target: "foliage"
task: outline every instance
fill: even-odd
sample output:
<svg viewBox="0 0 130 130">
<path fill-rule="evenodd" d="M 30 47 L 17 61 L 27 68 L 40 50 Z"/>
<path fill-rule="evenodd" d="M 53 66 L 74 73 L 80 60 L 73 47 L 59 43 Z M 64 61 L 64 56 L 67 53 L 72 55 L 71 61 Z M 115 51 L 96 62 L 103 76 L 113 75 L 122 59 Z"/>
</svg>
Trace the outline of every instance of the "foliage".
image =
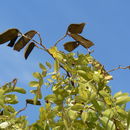
<svg viewBox="0 0 130 130">
<path fill-rule="evenodd" d="M 71 24 L 68 28 L 64 37 L 57 41 L 55 45 L 48 49 L 42 44 L 42 40 L 40 39 L 40 43 L 32 39 L 35 34 L 38 34 L 40 37 L 39 33 L 33 30 L 28 32 L 24 35 L 16 29 L 12 29 L 8 30 L 2 34 L 0 34 L 0 45 L 10 40 L 12 48 L 14 45 L 14 50 L 20 51 L 23 48 L 28 44 L 25 50 L 25 60 L 27 58 L 35 46 L 36 47 L 42 49 L 52 56 L 54 60 L 54 64 L 52 65 L 47 61 L 45 66 L 41 63 L 39 63 L 39 67 L 41 68 L 41 72 L 34 72 L 33 75 L 36 80 L 29 83 L 29 87 L 33 87 L 30 93 L 34 94 L 34 99 L 26 99 L 26 106 L 22 110 L 16 111 L 11 104 L 15 104 L 18 103 L 17 99 L 15 94 L 12 94 L 12 92 L 18 92 L 24 94 L 27 92 L 22 88 L 16 87 L 16 79 L 11 82 L 6 84 L 0 88 L 0 128 L 7 129 L 18 129 L 47 130 L 51 129 L 56 130 L 102 130 L 126 130 L 130 129 L 130 112 L 125 109 L 126 105 L 130 100 L 129 93 L 122 93 L 121 91 L 113 95 L 111 93 L 111 89 L 108 85 L 109 81 L 112 80 L 112 76 L 107 72 L 102 64 L 91 56 L 91 52 L 88 48 L 94 45 L 90 40 L 86 39 L 78 34 L 82 33 L 85 23 L 79 24 Z M 16 117 L 17 114 L 26 109 L 27 104 L 40 105 L 43 101 L 44 97 L 44 105 L 41 106 L 39 110 L 39 119 L 34 123 L 29 126 L 27 125 L 27 121 L 25 116 Z M 59 42 L 67 36 L 73 37 L 74 41 L 70 41 L 64 44 L 65 50 L 69 51 L 69 54 L 58 50 L 56 46 Z M 87 54 L 77 54 L 70 52 L 80 45 L 86 48 L 90 52 Z M 48 95 L 45 97 L 42 96 L 42 87 L 46 87 L 51 87 L 52 94 Z M 20 37 L 19 36 L 19 32 L 21 34 L 21 38 L 16 42 L 16 38 Z M 31 39 L 32 41 L 28 43 Z M 10 43 L 7 45 L 10 46 Z"/>
</svg>

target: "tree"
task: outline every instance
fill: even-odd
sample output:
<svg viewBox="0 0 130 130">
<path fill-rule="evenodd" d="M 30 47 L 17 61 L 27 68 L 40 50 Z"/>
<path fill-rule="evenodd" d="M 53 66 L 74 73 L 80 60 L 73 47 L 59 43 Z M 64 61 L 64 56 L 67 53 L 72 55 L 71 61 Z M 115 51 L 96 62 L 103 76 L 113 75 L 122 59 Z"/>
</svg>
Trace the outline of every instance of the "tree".
<svg viewBox="0 0 130 130">
<path fill-rule="evenodd" d="M 82 33 L 85 23 L 79 24 L 73 24 L 69 25 L 65 35 L 59 40 L 55 44 L 55 45 L 48 49 L 42 44 L 42 40 L 40 35 L 37 31 L 33 30 L 26 32 L 28 33 L 23 34 L 17 29 L 10 29 L 0 35 L 0 44 L 3 44 L 9 41 L 8 47 L 13 47 L 14 50 L 19 51 L 26 46 L 24 56 L 26 60 L 34 47 L 41 49 L 51 55 L 54 60 L 54 64 L 52 65 L 48 62 L 46 62 L 46 66 L 39 62 L 39 67 L 41 68 L 41 72 L 34 72 L 33 75 L 37 80 L 29 82 L 30 87 L 34 87 L 37 89 L 29 91 L 34 95 L 34 99 L 26 99 L 26 105 L 22 110 L 17 111 L 10 105 L 18 103 L 16 95 L 11 92 L 16 92 L 24 94 L 27 92 L 22 88 L 16 87 L 17 79 L 16 79 L 0 87 L 0 129 L 22 129 L 29 130 L 27 129 L 38 130 L 47 130 L 51 129 L 56 130 L 103 130 L 126 130 L 130 129 L 130 112 L 125 109 L 127 104 L 130 100 L 129 93 L 123 93 L 120 91 L 112 96 L 111 90 L 107 83 L 113 79 L 109 72 L 120 68 L 125 69 L 130 68 L 130 66 L 124 67 L 119 67 L 109 71 L 106 71 L 103 65 L 93 57 L 91 55 L 92 51 L 89 50 L 90 47 L 94 45 L 94 43 L 80 35 Z M 26 110 L 27 104 L 40 105 L 42 101 L 43 97 L 46 105 L 40 107 L 39 112 L 39 120 L 29 126 L 25 116 L 17 116 L 21 111 Z M 74 39 L 74 41 L 70 41 L 64 44 L 64 49 L 70 52 L 69 53 L 63 52 L 57 49 L 57 44 L 67 36 L 68 36 Z M 72 51 L 79 46 L 80 44 L 88 50 L 88 54 L 76 54 L 71 52 Z M 42 86 L 52 87 L 52 94 L 42 97 L 42 92 L 41 90 Z M 39 42 L 35 41 L 33 38 L 37 33 L 41 41 Z"/>
</svg>

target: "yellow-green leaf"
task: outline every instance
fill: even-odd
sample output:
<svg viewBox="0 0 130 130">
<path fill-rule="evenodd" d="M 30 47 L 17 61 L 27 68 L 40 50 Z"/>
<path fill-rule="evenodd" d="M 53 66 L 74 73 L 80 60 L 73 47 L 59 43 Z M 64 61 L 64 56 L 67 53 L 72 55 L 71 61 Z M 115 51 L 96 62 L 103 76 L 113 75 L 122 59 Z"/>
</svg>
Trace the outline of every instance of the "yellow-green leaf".
<svg viewBox="0 0 130 130">
<path fill-rule="evenodd" d="M 51 70 L 51 64 L 48 62 L 46 62 L 46 64 Z"/>
<path fill-rule="evenodd" d="M 34 72 L 33 75 L 35 78 L 40 79 L 42 78 L 42 75 L 38 72 Z"/>
<path fill-rule="evenodd" d="M 45 66 L 43 64 L 39 63 L 39 67 L 44 71 L 46 71 L 47 70 Z"/>
<path fill-rule="evenodd" d="M 75 120 L 78 116 L 78 115 L 77 111 L 70 110 L 69 109 L 68 114 L 71 120 Z"/>
<path fill-rule="evenodd" d="M 39 87 L 39 82 L 37 81 L 31 81 L 29 84 L 30 87 Z"/>
<path fill-rule="evenodd" d="M 81 118 L 83 121 L 85 123 L 89 117 L 89 116 L 88 112 L 82 112 Z"/>
</svg>

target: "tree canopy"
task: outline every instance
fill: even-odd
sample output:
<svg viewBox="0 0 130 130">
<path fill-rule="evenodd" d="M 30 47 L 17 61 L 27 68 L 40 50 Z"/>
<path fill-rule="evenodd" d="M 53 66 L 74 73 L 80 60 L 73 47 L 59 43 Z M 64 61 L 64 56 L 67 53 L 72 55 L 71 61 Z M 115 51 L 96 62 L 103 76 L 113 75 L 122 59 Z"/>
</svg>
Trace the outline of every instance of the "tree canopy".
<svg viewBox="0 0 130 130">
<path fill-rule="evenodd" d="M 17 96 L 14 92 L 26 94 L 26 90 L 20 87 L 17 87 L 17 79 L 7 83 L 0 87 L 0 129 L 17 129 L 26 130 L 30 129 L 35 130 L 47 130 L 51 129 L 56 130 L 102 130 L 126 130 L 130 129 L 130 111 L 126 109 L 126 104 L 130 102 L 130 98 L 129 93 L 123 93 L 120 91 L 112 95 L 111 93 L 111 89 L 108 84 L 114 78 L 108 73 L 111 71 L 122 68 L 125 69 L 130 69 L 130 66 L 124 67 L 120 67 L 107 71 L 103 65 L 90 54 L 94 53 L 89 48 L 95 44 L 93 42 L 83 37 L 81 34 L 85 26 L 85 23 L 78 24 L 70 24 L 67 29 L 65 35 L 60 39 L 49 49 L 42 43 L 42 39 L 39 33 L 35 30 L 31 30 L 23 34 L 16 28 L 9 29 L 1 34 L 0 35 L 0 44 L 4 44 L 9 41 L 8 46 L 12 48 L 17 51 L 24 49 L 24 56 L 26 60 L 32 51 L 33 51 L 34 47 L 41 49 L 49 54 L 54 60 L 53 65 L 47 61 L 45 64 L 39 63 L 39 66 L 42 72 L 34 72 L 33 75 L 36 80 L 30 81 L 29 86 L 33 88 L 30 92 L 34 95 L 34 99 L 26 99 L 25 103 L 25 107 L 19 110 L 15 110 L 12 104 L 18 104 Z M 39 119 L 33 124 L 29 125 L 25 115 L 23 116 L 17 116 L 20 112 L 26 110 L 27 104 L 37 105 L 41 105 L 39 111 Z M 66 51 L 60 51 L 57 46 L 58 43 L 66 37 L 69 37 L 74 40 L 66 42 L 63 46 Z M 73 53 L 72 51 L 80 45 L 88 50 L 88 54 L 78 53 Z M 42 91 L 42 86 L 51 87 L 52 93 L 43 98 Z M 39 35 L 40 43 L 33 39 L 36 34 Z M 65 52 L 68 51 L 69 53 Z"/>
</svg>

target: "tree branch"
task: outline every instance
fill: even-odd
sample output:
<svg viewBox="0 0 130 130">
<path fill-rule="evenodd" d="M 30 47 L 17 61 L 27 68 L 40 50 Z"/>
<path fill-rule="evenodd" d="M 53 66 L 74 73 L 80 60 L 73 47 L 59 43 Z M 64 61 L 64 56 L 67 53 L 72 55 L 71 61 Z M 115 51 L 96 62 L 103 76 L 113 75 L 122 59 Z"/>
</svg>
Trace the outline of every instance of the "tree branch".
<svg viewBox="0 0 130 130">
<path fill-rule="evenodd" d="M 62 40 L 67 36 L 67 32 L 63 37 L 58 40 L 54 45 L 55 46 Z"/>
<path fill-rule="evenodd" d="M 130 69 L 130 66 L 123 67 L 119 66 L 119 67 L 112 69 L 106 72 L 109 72 L 107 73 L 120 69 Z"/>
</svg>

